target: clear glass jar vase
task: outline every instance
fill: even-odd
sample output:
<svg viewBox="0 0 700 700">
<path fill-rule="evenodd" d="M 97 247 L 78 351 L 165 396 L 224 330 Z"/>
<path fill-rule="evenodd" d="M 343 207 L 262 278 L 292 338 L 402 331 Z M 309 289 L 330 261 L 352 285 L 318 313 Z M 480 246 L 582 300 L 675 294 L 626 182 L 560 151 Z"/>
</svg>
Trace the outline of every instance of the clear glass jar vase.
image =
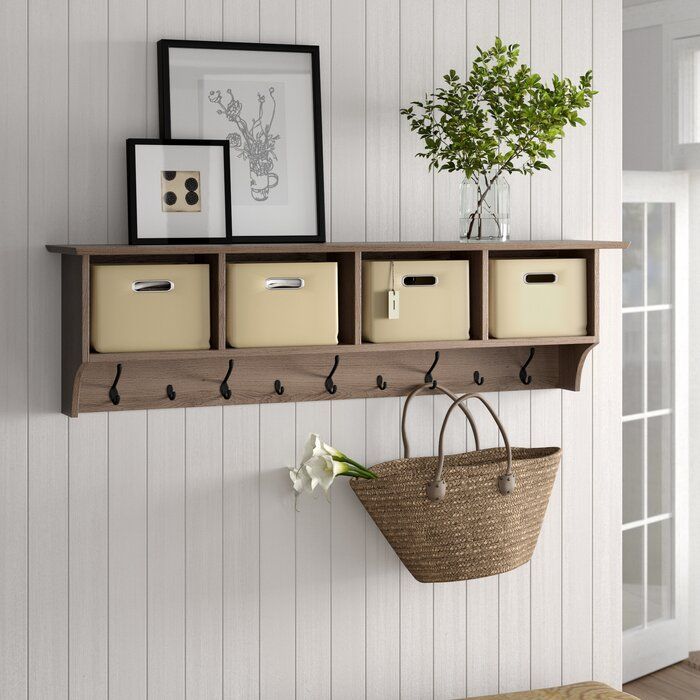
<svg viewBox="0 0 700 700">
<path fill-rule="evenodd" d="M 495 170 L 488 173 L 475 175 L 470 178 L 464 178 L 460 187 L 460 213 L 459 232 L 460 240 L 464 242 L 483 241 L 508 241 L 510 233 L 510 193 L 509 184 L 503 175 L 497 176 Z"/>
</svg>

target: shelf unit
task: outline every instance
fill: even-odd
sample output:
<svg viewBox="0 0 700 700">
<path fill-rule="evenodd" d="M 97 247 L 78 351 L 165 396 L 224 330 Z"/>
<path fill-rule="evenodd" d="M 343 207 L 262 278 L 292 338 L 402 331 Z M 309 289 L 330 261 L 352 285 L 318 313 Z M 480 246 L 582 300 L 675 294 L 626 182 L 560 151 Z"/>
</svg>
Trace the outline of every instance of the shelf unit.
<svg viewBox="0 0 700 700">
<path fill-rule="evenodd" d="M 439 360 L 432 373 L 434 378 L 456 391 L 476 389 L 475 372 L 485 379 L 480 391 L 557 388 L 578 390 L 585 357 L 598 342 L 599 250 L 627 248 L 623 241 L 522 241 L 503 243 L 389 243 L 167 246 L 82 245 L 50 245 L 46 248 L 62 258 L 62 412 L 73 417 L 82 412 L 174 407 L 401 396 L 423 380 L 439 352 Z M 104 263 L 196 262 L 209 264 L 211 297 L 211 350 L 173 352 L 97 353 L 90 348 L 90 265 Z M 339 305 L 339 345 L 263 348 L 230 348 L 225 344 L 226 294 L 226 263 L 234 261 L 334 261 L 338 263 Z M 471 340 L 374 344 L 361 341 L 362 260 L 409 259 L 464 259 L 470 262 Z M 488 335 L 488 259 L 506 257 L 584 257 L 587 262 L 588 300 L 588 336 L 495 340 Z M 533 347 L 535 352 L 526 370 L 532 381 L 525 385 L 518 376 Z M 232 394 L 227 400 L 220 388 L 232 360 L 234 367 L 227 382 Z M 116 388 L 120 400 L 116 405 L 109 396 L 119 367 L 121 371 Z M 330 383 L 338 387 L 332 395 L 326 390 L 326 378 L 337 363 Z M 276 379 L 285 390 L 280 394 L 275 391 Z M 379 375 L 387 384 L 384 390 L 378 386 Z"/>
</svg>

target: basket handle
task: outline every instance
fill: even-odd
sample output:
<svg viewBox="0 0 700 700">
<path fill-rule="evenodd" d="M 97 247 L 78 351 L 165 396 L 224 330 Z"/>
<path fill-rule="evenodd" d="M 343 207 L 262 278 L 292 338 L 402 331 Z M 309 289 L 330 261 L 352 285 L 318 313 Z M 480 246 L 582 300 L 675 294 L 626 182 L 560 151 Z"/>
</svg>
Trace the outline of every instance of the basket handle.
<svg viewBox="0 0 700 700">
<path fill-rule="evenodd" d="M 455 408 L 470 398 L 476 398 L 484 405 L 496 423 L 503 438 L 507 456 L 507 465 L 505 473 L 499 476 L 498 487 L 501 494 L 506 495 L 513 492 L 515 485 L 515 476 L 513 472 L 511 445 L 504 427 L 494 410 L 489 403 L 480 393 L 467 393 L 455 399 L 447 411 L 442 425 L 439 438 L 438 461 L 437 469 L 432 481 L 427 484 L 427 495 L 430 500 L 442 500 L 446 492 L 446 484 L 442 476 L 445 458 L 444 451 L 444 436 L 449 418 Z"/>
<path fill-rule="evenodd" d="M 406 427 L 407 408 L 412 398 L 416 395 L 423 392 L 428 389 L 435 389 L 452 399 L 453 403 L 459 399 L 450 391 L 437 384 L 434 386 L 430 383 L 418 385 L 407 396 L 404 406 L 401 423 L 401 432 L 404 450 L 404 458 L 410 458 L 410 450 Z M 474 436 L 476 451 L 480 449 L 479 437 L 475 422 L 471 413 L 465 405 L 459 404 L 460 408 L 465 415 L 468 421 Z"/>
</svg>

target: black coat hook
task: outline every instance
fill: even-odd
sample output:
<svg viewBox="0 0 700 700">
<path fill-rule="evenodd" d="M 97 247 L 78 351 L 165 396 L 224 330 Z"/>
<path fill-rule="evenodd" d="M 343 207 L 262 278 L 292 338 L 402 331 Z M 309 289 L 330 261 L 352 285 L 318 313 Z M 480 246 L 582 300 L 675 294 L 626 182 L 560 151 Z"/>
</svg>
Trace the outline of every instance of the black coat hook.
<svg viewBox="0 0 700 700">
<path fill-rule="evenodd" d="M 337 390 L 337 386 L 333 383 L 332 378 L 338 366 L 339 362 L 339 355 L 335 355 L 333 368 L 330 373 L 325 380 L 325 390 L 330 394 L 335 394 Z"/>
<path fill-rule="evenodd" d="M 168 384 L 166 388 L 166 392 L 167 396 L 171 401 L 175 400 L 176 396 L 176 392 L 175 392 L 172 384 Z"/>
<path fill-rule="evenodd" d="M 473 377 L 474 381 L 478 386 L 482 386 L 484 384 L 485 378 L 481 376 L 479 371 L 478 370 L 474 372 Z"/>
<path fill-rule="evenodd" d="M 122 370 L 122 363 L 117 364 L 116 374 L 112 385 L 109 390 L 109 397 L 114 406 L 120 404 L 120 395 L 117 388 L 117 385 L 121 376 Z"/>
<path fill-rule="evenodd" d="M 535 353 L 535 348 L 531 346 L 530 350 L 529 355 L 527 360 L 521 368 L 519 372 L 519 377 L 521 382 L 525 385 L 529 385 L 532 381 L 532 377 L 527 374 L 526 370 L 533 358 Z"/>
<path fill-rule="evenodd" d="M 276 379 L 274 383 L 274 390 L 276 394 L 280 396 L 284 394 L 285 389 L 280 380 Z"/>
<path fill-rule="evenodd" d="M 377 375 L 376 379 L 376 383 L 378 388 L 383 391 L 386 390 L 387 386 L 387 382 L 383 380 L 383 379 L 382 375 Z"/>
<path fill-rule="evenodd" d="M 437 382 L 433 377 L 432 373 L 436 366 L 440 358 L 440 352 L 436 350 L 434 360 L 432 364 L 426 374 L 424 380 L 426 384 L 432 384 L 431 388 L 435 389 Z"/>
<path fill-rule="evenodd" d="M 234 364 L 234 362 L 231 358 L 228 365 L 228 370 L 220 386 L 220 391 L 221 395 L 225 400 L 229 400 L 232 394 L 231 390 L 227 382 L 228 382 L 232 372 Z"/>
</svg>

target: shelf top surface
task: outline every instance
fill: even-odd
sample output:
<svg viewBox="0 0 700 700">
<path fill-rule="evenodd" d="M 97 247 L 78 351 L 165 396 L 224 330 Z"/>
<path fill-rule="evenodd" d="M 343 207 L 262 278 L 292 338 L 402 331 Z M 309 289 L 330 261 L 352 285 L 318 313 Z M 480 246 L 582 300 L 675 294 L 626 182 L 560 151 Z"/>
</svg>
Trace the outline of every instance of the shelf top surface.
<svg viewBox="0 0 700 700">
<path fill-rule="evenodd" d="M 125 256 L 217 254 L 223 253 L 232 254 L 311 253 L 329 253 L 429 251 L 465 251 L 476 250 L 513 251 L 608 249 L 626 249 L 630 243 L 625 241 L 579 240 L 560 240 L 513 240 L 506 242 L 472 242 L 468 243 L 423 241 L 419 242 L 365 242 L 298 244 L 271 243 L 261 244 L 193 245 L 125 245 L 97 244 L 46 245 L 47 251 L 66 255 Z"/>
</svg>

